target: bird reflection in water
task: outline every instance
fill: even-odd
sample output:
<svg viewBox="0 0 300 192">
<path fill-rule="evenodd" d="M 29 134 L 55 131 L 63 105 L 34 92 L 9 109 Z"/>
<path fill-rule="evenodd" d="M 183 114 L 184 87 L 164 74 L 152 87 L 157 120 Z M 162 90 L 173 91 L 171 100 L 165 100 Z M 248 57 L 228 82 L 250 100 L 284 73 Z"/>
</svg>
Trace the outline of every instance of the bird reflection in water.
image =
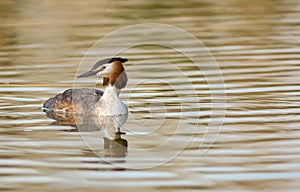
<svg viewBox="0 0 300 192">
<path fill-rule="evenodd" d="M 123 115 L 107 116 L 96 116 L 85 114 L 60 113 L 43 110 L 46 112 L 46 116 L 52 119 L 57 120 L 51 124 L 55 125 L 59 125 L 70 126 L 75 127 L 70 131 L 75 131 L 85 133 L 83 132 L 88 132 L 103 131 L 103 136 L 104 146 L 103 144 L 104 152 L 104 157 L 106 158 L 110 157 L 117 158 L 127 157 L 127 153 L 128 141 L 121 136 L 127 133 L 121 131 L 121 126 L 126 122 L 127 118 L 127 114 Z"/>
</svg>

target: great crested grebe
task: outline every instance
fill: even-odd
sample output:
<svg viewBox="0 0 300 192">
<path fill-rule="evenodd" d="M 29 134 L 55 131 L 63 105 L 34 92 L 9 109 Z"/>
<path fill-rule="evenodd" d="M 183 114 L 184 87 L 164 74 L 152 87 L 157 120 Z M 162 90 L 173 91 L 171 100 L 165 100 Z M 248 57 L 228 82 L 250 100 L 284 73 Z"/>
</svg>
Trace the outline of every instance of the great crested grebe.
<svg viewBox="0 0 300 192">
<path fill-rule="evenodd" d="M 51 98 L 44 102 L 43 107 L 46 112 L 58 112 L 69 113 L 86 114 L 106 116 L 123 115 L 128 113 L 127 106 L 120 100 L 119 95 L 121 89 L 125 87 L 127 83 L 127 77 L 123 63 L 129 60 L 125 58 L 117 57 L 107 58 L 99 61 L 93 66 L 91 70 L 82 74 L 76 77 L 81 78 L 95 75 L 103 78 L 103 85 L 106 87 L 104 91 L 96 89 L 88 88 L 69 89 Z"/>
</svg>

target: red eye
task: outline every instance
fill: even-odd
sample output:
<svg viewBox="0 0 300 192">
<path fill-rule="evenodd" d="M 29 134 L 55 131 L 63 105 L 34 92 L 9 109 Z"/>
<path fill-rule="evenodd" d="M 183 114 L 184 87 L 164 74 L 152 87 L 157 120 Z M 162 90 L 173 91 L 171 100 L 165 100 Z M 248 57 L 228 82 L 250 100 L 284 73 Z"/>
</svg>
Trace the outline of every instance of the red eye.
<svg viewBox="0 0 300 192">
<path fill-rule="evenodd" d="M 103 66 L 102 69 L 103 70 L 107 67 L 105 66 Z"/>
</svg>

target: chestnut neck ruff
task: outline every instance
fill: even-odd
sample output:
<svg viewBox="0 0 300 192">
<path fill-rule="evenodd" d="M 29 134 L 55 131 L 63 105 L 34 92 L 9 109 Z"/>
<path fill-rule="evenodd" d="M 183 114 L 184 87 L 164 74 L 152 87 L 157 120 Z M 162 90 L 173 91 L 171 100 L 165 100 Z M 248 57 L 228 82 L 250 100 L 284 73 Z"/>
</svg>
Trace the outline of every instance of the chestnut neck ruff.
<svg viewBox="0 0 300 192">
<path fill-rule="evenodd" d="M 111 86 L 115 86 L 116 88 L 121 89 L 125 87 L 127 83 L 127 77 L 123 64 L 119 61 L 115 61 L 111 64 L 113 64 L 112 72 L 108 75 L 109 76 L 103 77 L 103 86 L 108 86 L 110 84 Z"/>
</svg>

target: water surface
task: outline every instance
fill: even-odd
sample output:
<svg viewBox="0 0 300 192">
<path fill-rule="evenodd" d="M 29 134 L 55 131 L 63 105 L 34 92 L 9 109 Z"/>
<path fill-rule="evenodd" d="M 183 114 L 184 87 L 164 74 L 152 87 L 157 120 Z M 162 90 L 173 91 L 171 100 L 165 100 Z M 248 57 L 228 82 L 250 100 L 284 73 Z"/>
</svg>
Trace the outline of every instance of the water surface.
<svg viewBox="0 0 300 192">
<path fill-rule="evenodd" d="M 150 1 L 141 2 L 97 1 L 8 1 L 0 3 L 0 45 L 0 191 L 75 191 L 116 190 L 129 191 L 133 190 L 154 191 L 197 191 L 201 190 L 214 191 L 240 190 L 273 191 L 286 191 L 299 189 L 300 169 L 299 114 L 299 70 L 300 52 L 299 48 L 300 14 L 300 3 L 296 0 L 253 1 L 228 0 L 224 1 L 170 1 L 166 2 Z M 132 114 L 121 130 L 127 133 L 121 137 L 128 142 L 128 150 L 121 156 L 105 160 L 97 155 L 105 154 L 101 133 L 90 132 L 78 133 L 73 126 L 55 124 L 53 120 L 47 118 L 40 108 L 45 100 L 54 95 L 74 86 L 74 81 L 79 65 L 87 52 L 96 41 L 119 28 L 140 23 L 160 23 L 172 25 L 182 28 L 194 35 L 205 44 L 218 63 L 224 79 L 226 91 L 226 114 L 223 127 L 213 146 L 204 155 L 200 149 L 207 149 L 210 143 L 203 142 L 204 136 L 213 140 L 219 130 L 206 130 L 211 117 L 212 107 L 211 91 L 203 73 L 182 55 L 173 53 L 162 47 L 156 46 L 140 46 L 130 49 L 124 56 L 130 59 L 127 69 L 130 82 L 120 95 Z M 132 36 L 123 36 L 106 47 L 118 47 L 118 42 L 129 42 L 139 39 L 146 30 Z M 108 54 L 104 52 L 91 52 L 85 60 L 89 65 Z M 195 50 L 183 39 L 175 39 L 176 43 L 184 45 L 188 53 L 193 54 Z M 80 81 L 82 86 L 95 86 L 95 78 Z M 185 122 L 178 133 L 174 131 L 182 118 Z M 177 156 L 166 163 L 164 158 L 170 153 Z M 96 148 L 88 147 L 82 138 L 87 138 Z M 164 82 L 171 80 L 178 86 L 174 89 Z M 159 146 L 164 142 L 172 140 L 172 145 Z M 178 76 L 177 68 L 184 72 L 186 76 Z M 175 90 L 181 90 L 180 98 Z M 196 90 L 191 91 L 190 82 Z M 133 169 L 154 166 L 147 169 Z M 155 149 L 153 153 L 148 153 L 151 149 Z"/>
</svg>

